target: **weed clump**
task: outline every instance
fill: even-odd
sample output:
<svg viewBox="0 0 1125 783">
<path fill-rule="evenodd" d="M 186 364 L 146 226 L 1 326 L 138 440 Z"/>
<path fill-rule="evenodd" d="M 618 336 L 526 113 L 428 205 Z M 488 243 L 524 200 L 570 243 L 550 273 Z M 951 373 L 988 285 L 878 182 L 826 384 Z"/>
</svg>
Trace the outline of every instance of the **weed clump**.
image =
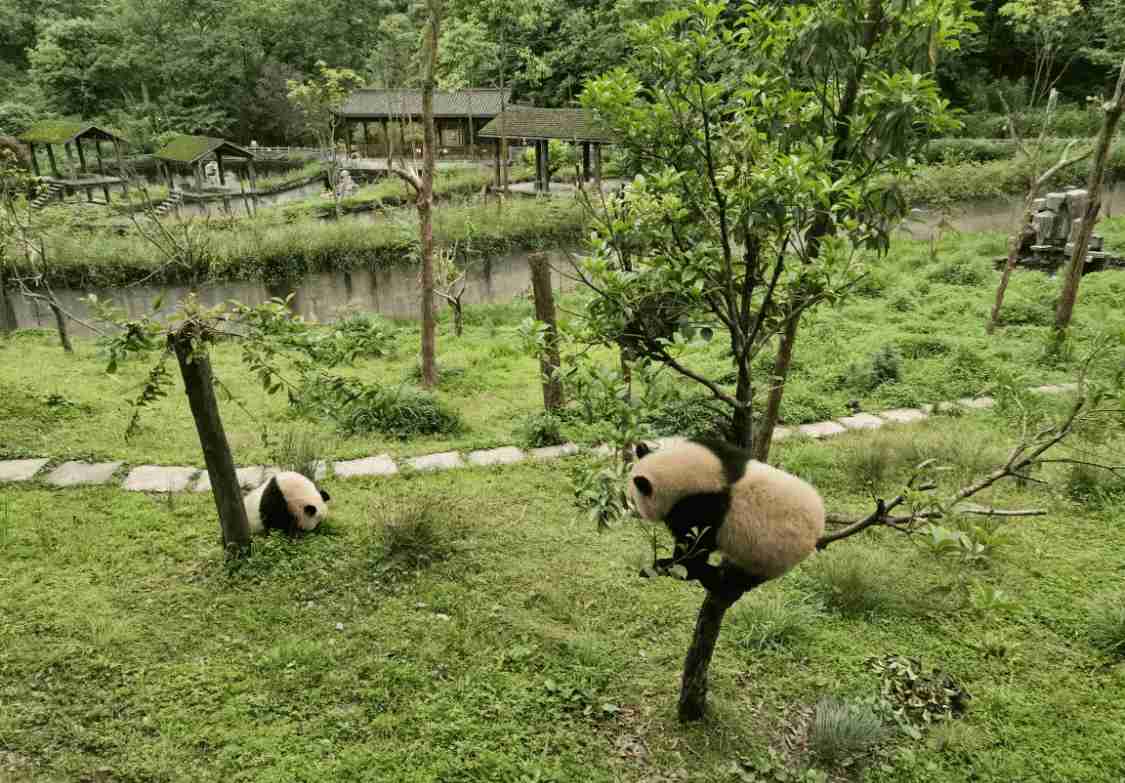
<svg viewBox="0 0 1125 783">
<path fill-rule="evenodd" d="M 1105 596 L 1092 607 L 1088 630 L 1089 639 L 1096 648 L 1110 655 L 1125 659 L 1125 592 L 1113 595 Z"/>
<path fill-rule="evenodd" d="M 789 598 L 773 590 L 764 600 L 759 599 L 753 602 L 741 602 L 738 610 L 729 621 L 730 633 L 739 647 L 756 652 L 761 652 L 799 644 L 805 638 L 815 618 L 815 611 L 805 600 Z"/>
<path fill-rule="evenodd" d="M 561 429 L 563 423 L 561 419 L 550 412 L 546 411 L 526 416 L 516 427 L 513 434 L 519 444 L 525 448 L 539 448 L 560 445 L 566 441 Z"/>
<path fill-rule="evenodd" d="M 288 430 L 272 446 L 270 451 L 272 463 L 282 471 L 290 471 L 299 473 L 315 482 L 317 469 L 324 463 L 324 456 L 329 450 L 325 441 L 319 434 L 306 430 Z"/>
<path fill-rule="evenodd" d="M 458 413 L 432 394 L 404 387 L 390 388 L 357 380 L 322 373 L 307 377 L 301 389 L 291 396 L 291 402 L 300 414 L 312 419 L 325 418 L 333 420 L 345 435 L 379 432 L 404 440 L 419 436 L 456 434 L 463 430 L 463 423 Z"/>
<path fill-rule="evenodd" d="M 809 746 L 820 760 L 829 765 L 834 765 L 871 749 L 887 736 L 887 730 L 881 719 L 869 705 L 850 702 L 834 698 L 824 698 L 816 705 L 815 713 L 809 734 Z"/>
<path fill-rule="evenodd" d="M 384 524 L 379 530 L 377 536 L 384 560 L 409 570 L 417 570 L 448 559 L 454 553 L 455 545 L 453 530 L 447 519 L 430 505 L 407 510 Z"/>
<path fill-rule="evenodd" d="M 888 587 L 885 576 L 890 568 L 889 557 L 881 551 L 857 547 L 845 548 L 817 558 L 810 570 L 817 590 L 820 594 L 826 607 L 846 616 L 855 616 L 893 610 L 901 607 L 902 598 Z"/>
</svg>

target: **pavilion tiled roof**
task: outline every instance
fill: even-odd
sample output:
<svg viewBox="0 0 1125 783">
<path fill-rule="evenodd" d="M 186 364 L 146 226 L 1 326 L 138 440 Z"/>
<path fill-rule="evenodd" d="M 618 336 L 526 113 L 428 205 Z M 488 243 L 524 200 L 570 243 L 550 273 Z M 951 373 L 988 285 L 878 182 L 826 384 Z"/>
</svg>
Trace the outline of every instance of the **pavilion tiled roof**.
<svg viewBox="0 0 1125 783">
<path fill-rule="evenodd" d="M 500 138 L 502 128 L 505 137 L 541 140 L 557 139 L 573 141 L 614 142 L 614 135 L 600 123 L 592 111 L 579 108 L 547 108 L 511 106 L 484 126 L 476 135 L 480 138 Z"/>
<path fill-rule="evenodd" d="M 25 143 L 38 144 L 64 144 L 69 143 L 80 137 L 104 140 L 126 142 L 125 138 L 114 132 L 87 122 L 67 120 L 46 120 L 36 123 L 19 135 L 19 140 Z"/>
<path fill-rule="evenodd" d="M 393 119 L 399 117 L 420 117 L 422 113 L 422 91 L 417 89 L 399 89 L 393 90 L 369 88 L 362 88 L 352 93 L 339 112 L 340 116 L 350 119 Z M 510 96 L 510 89 L 475 88 L 446 92 L 434 91 L 434 117 L 492 117 L 497 115 Z"/>
<path fill-rule="evenodd" d="M 163 148 L 156 153 L 154 157 L 164 160 L 180 163 L 191 164 L 216 152 L 233 157 L 250 159 L 254 157 L 251 152 L 224 139 L 204 136 L 182 135 L 173 139 Z"/>
</svg>

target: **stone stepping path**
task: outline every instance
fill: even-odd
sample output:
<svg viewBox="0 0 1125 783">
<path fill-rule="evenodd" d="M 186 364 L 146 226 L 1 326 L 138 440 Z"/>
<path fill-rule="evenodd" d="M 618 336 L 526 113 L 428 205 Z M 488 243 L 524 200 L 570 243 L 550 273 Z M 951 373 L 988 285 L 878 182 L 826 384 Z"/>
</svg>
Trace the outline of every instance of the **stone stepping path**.
<svg viewBox="0 0 1125 783">
<path fill-rule="evenodd" d="M 423 472 L 512 464 L 527 460 L 550 460 L 571 456 L 584 450 L 576 444 L 568 443 L 563 445 L 524 450 L 511 446 L 472 451 L 463 456 L 459 451 L 449 451 L 402 459 L 398 462 L 388 454 L 334 462 L 332 467 L 335 477 L 396 476 L 402 469 Z M 816 439 L 829 438 L 842 433 L 877 429 L 887 424 L 908 424 L 925 420 L 933 412 L 953 409 L 980 410 L 992 407 L 996 401 L 990 397 L 978 397 L 911 408 L 892 409 L 875 413 L 860 413 L 831 420 L 775 429 L 774 439 L 779 441 L 796 434 Z M 194 467 L 142 465 L 130 468 L 120 485 L 127 491 L 159 493 L 211 490 L 208 472 Z M 123 465 L 120 461 L 96 463 L 69 461 L 59 464 L 42 477 L 43 481 L 55 487 L 104 484 L 114 479 Z M 0 482 L 25 482 L 35 479 L 49 462 L 47 458 L 0 460 Z M 244 489 L 254 488 L 278 471 L 276 467 L 248 466 L 236 469 L 239 482 Z M 1035 386 L 1031 391 L 1043 394 L 1062 394 L 1076 389 L 1074 384 Z M 328 474 L 328 463 L 320 462 L 314 473 L 319 480 Z M 680 438 L 659 438 L 652 443 L 658 448 L 677 442 Z M 591 448 L 596 454 L 609 454 L 610 448 L 604 445 Z"/>
</svg>

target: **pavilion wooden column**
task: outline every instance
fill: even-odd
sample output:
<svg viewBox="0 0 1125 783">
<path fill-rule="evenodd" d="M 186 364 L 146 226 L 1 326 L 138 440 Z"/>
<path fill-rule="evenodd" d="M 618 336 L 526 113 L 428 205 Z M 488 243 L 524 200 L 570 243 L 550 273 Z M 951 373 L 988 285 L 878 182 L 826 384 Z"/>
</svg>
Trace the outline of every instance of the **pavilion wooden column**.
<svg viewBox="0 0 1125 783">
<path fill-rule="evenodd" d="M 549 142 L 546 140 L 538 140 L 536 144 L 537 180 L 537 192 L 548 193 L 550 187 L 549 183 L 550 179 L 549 156 Z"/>
<path fill-rule="evenodd" d="M 112 142 L 114 146 L 115 156 L 117 162 L 119 175 L 122 181 L 122 189 L 124 194 L 128 197 L 128 177 L 123 162 L 120 142 L 115 138 Z"/>
<path fill-rule="evenodd" d="M 581 142 L 582 154 L 582 170 L 581 174 L 583 182 L 588 182 L 591 178 L 591 142 Z"/>
<path fill-rule="evenodd" d="M 387 168 L 388 172 L 392 169 L 393 161 L 393 150 L 392 137 L 389 128 L 389 120 L 383 120 L 381 121 L 387 161 Z"/>
<path fill-rule="evenodd" d="M 60 178 L 59 169 L 58 171 L 57 162 L 53 150 L 53 145 L 48 144 L 46 145 L 48 156 L 48 158 L 52 174 L 56 178 Z"/>
<path fill-rule="evenodd" d="M 351 127 L 349 121 L 345 119 L 343 126 L 345 141 L 345 146 L 346 156 L 350 159 L 352 150 L 351 147 Z"/>
<path fill-rule="evenodd" d="M 599 190 L 601 190 L 602 182 L 602 146 L 599 142 L 594 145 L 594 172 L 595 182 Z"/>
<path fill-rule="evenodd" d="M 225 188 L 225 172 L 221 150 L 215 152 L 220 182 L 220 186 L 222 189 L 222 198 L 224 209 L 229 215 L 231 211 L 229 197 Z"/>
<path fill-rule="evenodd" d="M 40 177 L 41 175 L 36 153 L 35 145 L 32 143 L 28 144 L 32 167 L 32 169 L 36 177 Z"/>
<path fill-rule="evenodd" d="M 367 121 L 362 121 L 362 127 L 364 142 L 364 149 L 361 157 L 366 158 L 371 156 L 371 141 L 369 133 L 369 127 Z"/>
<path fill-rule="evenodd" d="M 101 187 L 107 206 L 111 199 L 108 185 L 104 180 L 106 176 L 103 157 L 101 149 L 101 139 L 95 139 L 95 150 L 98 166 L 98 170 L 99 176 L 103 178 Z"/>
<path fill-rule="evenodd" d="M 195 187 L 197 192 L 202 193 L 203 189 L 202 166 L 202 161 L 197 161 L 193 167 Z"/>
<path fill-rule="evenodd" d="M 502 188 L 501 171 L 502 162 L 501 159 L 501 143 L 499 139 L 497 139 L 495 145 L 495 158 L 494 162 L 495 178 L 495 187 L 498 189 Z"/>
<path fill-rule="evenodd" d="M 247 163 L 252 195 L 252 201 L 254 205 L 255 211 L 257 211 L 259 200 L 258 188 L 256 181 L 256 174 L 254 165 L 254 161 L 251 157 Z"/>
<path fill-rule="evenodd" d="M 81 173 L 86 174 L 88 173 L 86 161 L 82 145 L 81 137 L 75 139 L 75 141 Z M 93 193 L 92 188 L 85 187 L 83 188 L 88 202 L 93 203 Z"/>
</svg>

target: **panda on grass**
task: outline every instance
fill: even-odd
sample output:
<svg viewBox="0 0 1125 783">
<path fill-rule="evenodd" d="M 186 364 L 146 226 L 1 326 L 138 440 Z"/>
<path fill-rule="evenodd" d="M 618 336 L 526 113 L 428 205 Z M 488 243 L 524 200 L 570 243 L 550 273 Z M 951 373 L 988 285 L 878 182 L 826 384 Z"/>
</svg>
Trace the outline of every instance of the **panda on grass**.
<svg viewBox="0 0 1125 783">
<path fill-rule="evenodd" d="M 813 552 L 824 529 L 825 513 L 823 502 L 814 488 L 800 478 L 752 459 L 749 452 L 719 441 L 687 440 L 654 452 L 644 444 L 638 444 L 627 490 L 632 505 L 645 520 L 662 520 L 675 538 L 673 557 L 658 559 L 654 565 L 658 573 L 682 564 L 689 580 L 698 580 L 708 591 L 734 596 L 786 573 Z M 708 561 L 715 550 L 723 554 L 720 566 Z"/>
<path fill-rule="evenodd" d="M 330 498 L 328 493 L 318 488 L 314 482 L 299 472 L 285 471 L 276 474 L 244 497 L 244 504 L 251 534 L 267 533 L 271 530 L 280 530 L 289 535 L 294 535 L 299 531 L 312 531 L 327 517 L 327 504 Z"/>
</svg>

